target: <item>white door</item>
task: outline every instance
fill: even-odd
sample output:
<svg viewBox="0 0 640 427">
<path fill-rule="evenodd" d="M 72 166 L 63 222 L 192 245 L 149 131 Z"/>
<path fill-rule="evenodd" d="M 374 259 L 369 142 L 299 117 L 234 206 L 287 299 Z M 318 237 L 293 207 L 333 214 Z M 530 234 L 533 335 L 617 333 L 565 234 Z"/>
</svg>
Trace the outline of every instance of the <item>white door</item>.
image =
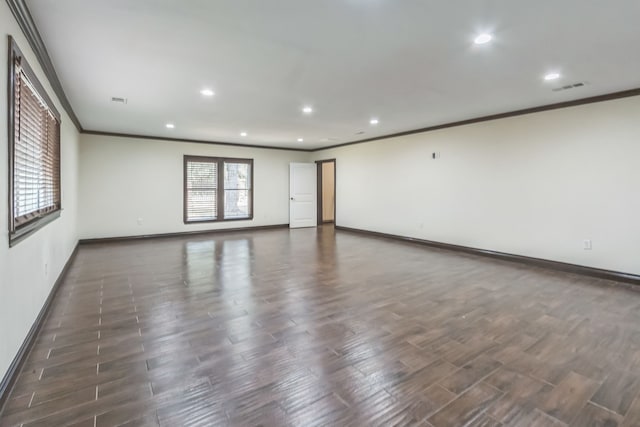
<svg viewBox="0 0 640 427">
<path fill-rule="evenodd" d="M 312 163 L 290 163 L 290 228 L 309 227 L 315 227 L 317 224 L 317 173 L 316 164 Z"/>
</svg>

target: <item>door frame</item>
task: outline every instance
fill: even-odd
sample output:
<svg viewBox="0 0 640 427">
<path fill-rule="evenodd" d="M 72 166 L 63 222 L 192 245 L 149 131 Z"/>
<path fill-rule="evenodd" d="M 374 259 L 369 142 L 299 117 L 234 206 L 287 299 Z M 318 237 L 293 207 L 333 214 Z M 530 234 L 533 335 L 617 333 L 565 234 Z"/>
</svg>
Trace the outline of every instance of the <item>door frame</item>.
<svg viewBox="0 0 640 427">
<path fill-rule="evenodd" d="M 337 179 L 336 180 L 337 175 L 336 158 L 330 158 L 332 159 L 316 160 L 315 162 L 317 166 L 317 225 L 321 225 L 325 223 L 332 223 L 336 224 L 336 204 L 337 199 L 336 195 Z M 323 187 L 322 174 L 322 165 L 325 163 L 334 163 L 334 213 L 334 217 L 333 221 L 323 222 L 322 217 L 323 217 L 322 194 Z"/>
</svg>

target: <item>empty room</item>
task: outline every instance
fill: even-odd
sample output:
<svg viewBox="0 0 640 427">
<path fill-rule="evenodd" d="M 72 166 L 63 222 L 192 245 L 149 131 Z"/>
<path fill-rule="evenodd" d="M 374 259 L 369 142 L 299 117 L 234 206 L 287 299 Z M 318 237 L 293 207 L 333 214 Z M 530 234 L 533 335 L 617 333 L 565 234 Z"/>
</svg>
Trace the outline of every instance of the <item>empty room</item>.
<svg viewBox="0 0 640 427">
<path fill-rule="evenodd" d="M 209 426 L 640 427 L 640 3 L 636 0 L 445 1 L 407 0 L 1 0 L 0 5 L 0 249 L 0 427 Z"/>
</svg>

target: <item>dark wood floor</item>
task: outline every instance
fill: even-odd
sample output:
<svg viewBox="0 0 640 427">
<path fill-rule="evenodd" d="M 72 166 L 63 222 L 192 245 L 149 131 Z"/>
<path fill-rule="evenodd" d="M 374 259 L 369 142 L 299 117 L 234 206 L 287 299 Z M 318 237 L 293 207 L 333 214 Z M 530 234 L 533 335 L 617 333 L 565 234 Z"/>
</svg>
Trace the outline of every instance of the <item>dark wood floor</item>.
<svg viewBox="0 0 640 427">
<path fill-rule="evenodd" d="M 319 229 L 281 230 L 82 246 L 0 420 L 0 426 L 148 426 L 216 425 L 313 426 L 317 425 L 526 426 L 639 426 L 640 422 L 640 292 L 610 282 L 353 234 L 326 227 Z"/>
</svg>

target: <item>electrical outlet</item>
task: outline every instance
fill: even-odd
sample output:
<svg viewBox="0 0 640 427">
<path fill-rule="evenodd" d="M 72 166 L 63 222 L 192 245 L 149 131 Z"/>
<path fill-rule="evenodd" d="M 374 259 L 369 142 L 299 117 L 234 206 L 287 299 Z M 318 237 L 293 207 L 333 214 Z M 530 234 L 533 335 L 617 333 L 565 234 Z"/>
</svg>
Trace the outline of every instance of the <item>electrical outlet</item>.
<svg viewBox="0 0 640 427">
<path fill-rule="evenodd" d="M 45 263 L 44 266 L 44 273 L 45 277 L 48 276 L 48 263 Z"/>
<path fill-rule="evenodd" d="M 583 242 L 583 249 L 586 250 L 591 250 L 592 248 L 592 241 L 588 239 L 585 239 Z"/>
</svg>

